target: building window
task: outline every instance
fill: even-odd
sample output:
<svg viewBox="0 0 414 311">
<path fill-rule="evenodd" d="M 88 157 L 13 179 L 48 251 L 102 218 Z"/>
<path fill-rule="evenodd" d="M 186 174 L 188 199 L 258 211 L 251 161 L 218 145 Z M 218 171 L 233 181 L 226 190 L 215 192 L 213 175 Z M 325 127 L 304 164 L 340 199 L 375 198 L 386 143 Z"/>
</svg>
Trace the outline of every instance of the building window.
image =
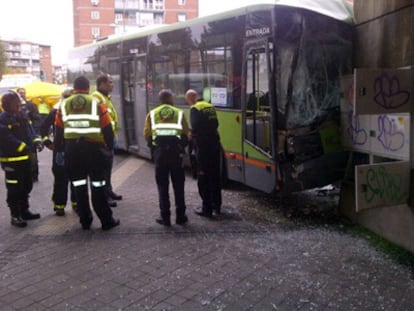
<svg viewBox="0 0 414 311">
<path fill-rule="evenodd" d="M 100 28 L 96 27 L 92 27 L 91 31 L 92 35 L 94 38 L 98 38 L 100 35 Z"/>
<path fill-rule="evenodd" d="M 185 2 L 187 1 L 183 0 L 178 0 L 178 5 L 183 5 L 181 6 L 185 5 Z"/>
<path fill-rule="evenodd" d="M 154 17 L 152 13 L 139 13 L 141 14 L 137 14 L 136 19 L 137 17 L 137 24 L 141 26 L 145 26 L 154 24 Z"/>
<path fill-rule="evenodd" d="M 99 11 L 92 11 L 91 14 L 91 19 L 94 20 L 98 20 L 100 18 L 100 14 Z"/>
<path fill-rule="evenodd" d="M 164 0 L 155 0 L 154 7 L 154 9 L 159 10 L 164 10 Z"/>
<path fill-rule="evenodd" d="M 91 4 L 95 6 L 97 6 L 99 4 L 99 0 L 91 0 Z"/>
<path fill-rule="evenodd" d="M 178 12 L 177 17 L 178 22 L 181 22 L 186 21 L 186 13 L 179 13 Z"/>
<path fill-rule="evenodd" d="M 115 24 L 121 23 L 123 20 L 123 14 L 121 13 L 116 13 L 115 16 Z"/>
<path fill-rule="evenodd" d="M 154 24 L 163 24 L 164 22 L 164 18 L 163 14 L 159 14 L 155 13 L 154 16 L 153 21 L 154 19 Z"/>
</svg>

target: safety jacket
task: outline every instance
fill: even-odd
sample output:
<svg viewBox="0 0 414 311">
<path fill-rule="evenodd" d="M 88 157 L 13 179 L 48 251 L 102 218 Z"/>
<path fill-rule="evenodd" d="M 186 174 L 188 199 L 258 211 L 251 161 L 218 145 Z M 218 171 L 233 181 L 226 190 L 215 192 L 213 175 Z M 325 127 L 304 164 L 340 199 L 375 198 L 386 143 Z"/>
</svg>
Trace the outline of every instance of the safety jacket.
<svg viewBox="0 0 414 311">
<path fill-rule="evenodd" d="M 115 134 L 116 134 L 119 128 L 118 121 L 118 115 L 116 110 L 109 96 L 104 95 L 104 94 L 99 91 L 96 91 L 92 93 L 93 97 L 97 98 L 100 102 L 104 102 L 107 108 L 107 110 L 111 118 L 111 122 L 114 133 Z"/>
<path fill-rule="evenodd" d="M 61 116 L 64 126 L 64 139 L 75 139 L 83 137 L 94 141 L 104 143 L 104 139 L 101 132 L 99 112 L 99 103 L 97 99 L 87 94 L 76 94 L 63 101 L 61 108 Z"/>
<path fill-rule="evenodd" d="M 9 162 L 15 162 L 29 160 L 29 154 L 33 149 L 35 144 L 41 143 L 40 137 L 35 133 L 30 120 L 25 113 L 20 112 L 16 115 L 5 112 L 0 113 L 0 162 L 4 163 Z"/>
<path fill-rule="evenodd" d="M 163 104 L 150 111 L 151 126 L 152 136 L 152 143 L 155 147 L 156 143 L 156 139 L 160 137 L 175 137 L 181 140 L 181 136 L 183 133 L 183 128 L 182 124 L 183 116 L 183 111 L 173 106 L 167 104 Z"/>
<path fill-rule="evenodd" d="M 41 114 L 45 115 L 49 114 L 50 110 L 49 106 L 46 103 L 42 101 L 38 104 L 38 108 L 39 114 Z"/>
<path fill-rule="evenodd" d="M 199 101 L 193 105 L 190 110 L 190 119 L 192 131 L 193 138 L 197 140 L 200 143 L 205 143 L 209 144 L 209 140 L 218 141 L 219 138 L 217 130 L 218 128 L 218 123 L 217 114 L 215 109 L 213 105 L 205 101 Z"/>
</svg>

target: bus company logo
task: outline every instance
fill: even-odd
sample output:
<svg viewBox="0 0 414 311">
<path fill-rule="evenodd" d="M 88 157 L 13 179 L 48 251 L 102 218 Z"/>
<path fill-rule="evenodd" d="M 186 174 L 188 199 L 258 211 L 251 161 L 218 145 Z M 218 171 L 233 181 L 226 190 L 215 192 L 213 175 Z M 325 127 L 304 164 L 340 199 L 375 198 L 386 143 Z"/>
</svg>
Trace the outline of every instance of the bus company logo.
<svg viewBox="0 0 414 311">
<path fill-rule="evenodd" d="M 165 107 L 161 109 L 159 113 L 159 116 L 162 122 L 167 122 L 172 120 L 174 116 L 174 110 L 169 107 Z"/>
<path fill-rule="evenodd" d="M 270 33 L 270 27 L 263 27 L 259 28 L 247 29 L 245 34 L 247 38 L 248 37 L 255 37 L 269 35 Z"/>
</svg>

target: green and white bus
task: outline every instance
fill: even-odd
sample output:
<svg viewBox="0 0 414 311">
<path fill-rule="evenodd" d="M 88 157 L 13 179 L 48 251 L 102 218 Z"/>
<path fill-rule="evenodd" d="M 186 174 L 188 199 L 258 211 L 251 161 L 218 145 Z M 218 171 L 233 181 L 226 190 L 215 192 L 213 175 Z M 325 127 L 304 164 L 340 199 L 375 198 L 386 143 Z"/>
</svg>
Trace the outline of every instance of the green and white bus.
<svg viewBox="0 0 414 311">
<path fill-rule="evenodd" d="M 142 157 L 151 158 L 151 153 L 142 135 L 146 113 L 158 104 L 158 91 L 164 88 L 171 89 L 175 95 L 175 105 L 189 112 L 184 100 L 185 91 L 192 88 L 208 96 L 217 109 L 220 124 L 219 129 L 223 151 L 223 174 L 230 180 L 236 181 L 267 193 L 278 192 L 292 192 L 326 185 L 342 178 L 346 162 L 346 153 L 341 149 L 339 128 L 340 110 L 340 78 L 352 72 L 352 14 L 342 1 L 319 1 L 321 5 L 301 6 L 297 0 L 294 7 L 282 3 L 287 1 L 278 1 L 274 4 L 257 4 L 214 15 L 207 16 L 170 25 L 140 29 L 135 32 L 106 38 L 91 44 L 76 48 L 70 52 L 68 64 L 68 82 L 82 74 L 90 79 L 92 86 L 100 73 L 110 73 L 115 83 L 112 98 L 120 116 L 119 148 Z"/>
</svg>

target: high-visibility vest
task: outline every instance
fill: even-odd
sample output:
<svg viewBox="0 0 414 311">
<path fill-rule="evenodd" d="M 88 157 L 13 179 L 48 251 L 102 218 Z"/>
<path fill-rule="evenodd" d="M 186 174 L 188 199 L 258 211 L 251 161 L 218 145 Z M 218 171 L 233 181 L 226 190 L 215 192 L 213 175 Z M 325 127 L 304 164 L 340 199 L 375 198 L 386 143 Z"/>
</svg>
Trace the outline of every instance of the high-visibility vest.
<svg viewBox="0 0 414 311">
<path fill-rule="evenodd" d="M 183 111 L 173 106 L 167 104 L 163 104 L 150 111 L 151 124 L 152 136 L 152 141 L 155 146 L 155 141 L 157 137 L 165 137 L 167 136 L 172 137 L 176 137 L 179 139 L 181 139 L 183 129 L 182 125 L 183 115 Z"/>
<path fill-rule="evenodd" d="M 104 102 L 106 106 L 111 119 L 112 128 L 114 132 L 115 135 L 119 128 L 118 123 L 118 117 L 117 112 L 109 96 L 105 96 L 105 95 L 98 91 L 92 92 L 92 96 L 96 97 L 100 102 Z"/>
<path fill-rule="evenodd" d="M 196 103 L 191 107 L 196 109 L 199 111 L 203 112 L 207 116 L 209 120 L 212 119 L 217 119 L 217 116 L 216 111 L 213 105 L 205 101 L 200 101 Z"/>
<path fill-rule="evenodd" d="M 61 113 L 64 126 L 64 138 L 67 139 L 88 138 L 94 141 L 101 142 L 105 142 L 102 133 L 101 134 L 99 111 L 99 101 L 91 96 L 84 94 L 75 94 L 65 100 L 61 106 Z"/>
<path fill-rule="evenodd" d="M 48 105 L 42 101 L 38 104 L 38 108 L 39 114 L 48 114 L 50 111 L 50 109 Z"/>
</svg>

